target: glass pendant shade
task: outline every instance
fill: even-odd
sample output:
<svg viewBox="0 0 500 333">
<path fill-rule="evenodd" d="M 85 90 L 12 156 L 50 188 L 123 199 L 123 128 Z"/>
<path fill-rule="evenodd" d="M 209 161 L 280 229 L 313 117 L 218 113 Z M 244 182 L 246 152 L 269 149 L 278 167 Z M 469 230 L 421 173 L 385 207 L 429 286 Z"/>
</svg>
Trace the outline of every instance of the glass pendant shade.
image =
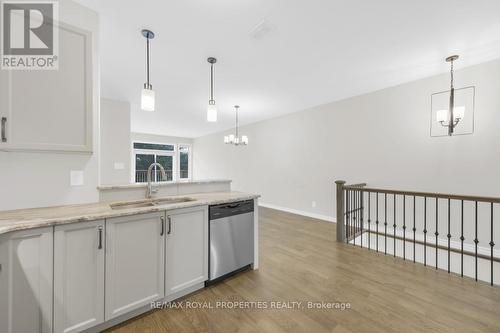
<svg viewBox="0 0 500 333">
<path fill-rule="evenodd" d="M 207 108 L 207 121 L 210 122 L 217 122 L 217 109 L 215 103 L 215 101 L 209 101 L 209 104 Z"/>
<path fill-rule="evenodd" d="M 465 114 L 465 106 L 461 106 L 459 107 L 455 107 L 454 110 L 454 115 L 455 119 L 460 119 L 460 120 L 464 118 Z"/>
<path fill-rule="evenodd" d="M 242 135 L 242 144 L 247 145 L 248 145 L 248 137 L 244 135 L 243 137 Z"/>
<path fill-rule="evenodd" d="M 145 111 L 149 111 L 151 112 L 155 110 L 155 94 L 154 90 L 144 88 L 143 90 L 142 88 L 141 99 L 141 109 Z"/>
<path fill-rule="evenodd" d="M 436 118 L 437 122 L 441 123 L 442 122 L 448 122 L 449 120 L 449 110 L 438 110 L 436 114 Z M 455 107 L 453 110 L 454 121 L 463 119 L 465 115 L 465 106 L 458 106 L 460 107 Z"/>
</svg>

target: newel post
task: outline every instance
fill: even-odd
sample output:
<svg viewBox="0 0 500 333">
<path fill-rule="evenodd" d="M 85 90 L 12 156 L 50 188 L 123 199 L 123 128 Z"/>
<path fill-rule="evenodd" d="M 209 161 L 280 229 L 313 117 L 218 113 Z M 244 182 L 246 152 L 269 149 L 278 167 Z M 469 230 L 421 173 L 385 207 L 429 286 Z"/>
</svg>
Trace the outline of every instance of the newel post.
<svg viewBox="0 0 500 333">
<path fill-rule="evenodd" d="M 337 235 L 336 237 L 338 242 L 346 242 L 345 221 L 345 206 L 344 199 L 345 201 L 344 194 L 344 184 L 347 182 L 340 180 L 335 181 L 336 185 L 336 221 Z"/>
</svg>

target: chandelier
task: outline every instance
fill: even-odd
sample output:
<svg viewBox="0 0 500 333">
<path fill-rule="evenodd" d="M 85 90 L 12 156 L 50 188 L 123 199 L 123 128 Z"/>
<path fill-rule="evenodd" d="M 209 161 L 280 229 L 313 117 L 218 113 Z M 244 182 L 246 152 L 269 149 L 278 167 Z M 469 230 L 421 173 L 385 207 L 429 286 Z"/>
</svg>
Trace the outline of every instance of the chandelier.
<svg viewBox="0 0 500 333">
<path fill-rule="evenodd" d="M 235 134 L 231 134 L 227 136 L 224 137 L 224 143 L 227 144 L 232 144 L 237 146 L 240 145 L 248 145 L 248 137 L 244 135 L 243 134 L 240 138 L 239 134 L 238 115 L 239 106 L 235 104 L 234 108 L 235 108 L 236 121 Z"/>
</svg>

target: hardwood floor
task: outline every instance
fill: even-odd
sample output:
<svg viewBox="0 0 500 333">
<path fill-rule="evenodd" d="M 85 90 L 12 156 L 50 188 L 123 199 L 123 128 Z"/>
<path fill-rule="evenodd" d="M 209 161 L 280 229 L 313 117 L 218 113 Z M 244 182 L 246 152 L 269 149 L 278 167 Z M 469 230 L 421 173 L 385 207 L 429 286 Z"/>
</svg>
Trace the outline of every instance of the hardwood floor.
<svg viewBox="0 0 500 333">
<path fill-rule="evenodd" d="M 223 282 L 183 298 L 182 303 L 213 305 L 213 309 L 166 309 L 154 311 L 108 330 L 108 332 L 148 332 L 351 332 L 500 332 L 500 288 L 462 278 L 406 261 L 345 244 L 335 243 L 335 224 L 268 209 L 260 208 L 260 270 L 242 273 Z M 268 309 L 224 309 L 216 307 L 217 302 L 242 301 L 267 302 Z M 307 309 L 307 301 L 318 302 L 349 302 L 351 309 Z M 302 301 L 302 309 L 270 309 L 272 302 L 283 302 Z"/>
</svg>

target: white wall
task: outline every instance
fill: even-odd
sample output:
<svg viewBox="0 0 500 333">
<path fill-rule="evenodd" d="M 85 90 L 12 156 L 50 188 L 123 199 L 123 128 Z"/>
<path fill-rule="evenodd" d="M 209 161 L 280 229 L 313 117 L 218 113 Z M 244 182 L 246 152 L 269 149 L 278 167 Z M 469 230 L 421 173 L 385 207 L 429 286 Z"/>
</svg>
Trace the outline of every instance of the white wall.
<svg viewBox="0 0 500 333">
<path fill-rule="evenodd" d="M 449 85 L 449 75 L 445 74 L 325 105 L 243 127 L 241 133 L 249 136 L 250 144 L 246 147 L 234 147 L 223 144 L 223 137 L 227 132 L 202 137 L 194 140 L 194 170 L 196 178 L 227 178 L 233 180 L 232 189 L 262 194 L 261 202 L 331 218 L 335 216 L 334 181 L 342 178 L 349 183 L 366 182 L 372 186 L 388 188 L 500 196 L 500 60 L 456 71 L 455 82 L 456 87 L 476 85 L 475 131 L 473 135 L 450 137 L 430 137 L 430 97 L 432 93 L 446 90 Z M 316 201 L 317 206 L 313 209 L 311 201 Z"/>
<path fill-rule="evenodd" d="M 92 155 L 60 153 L 34 153 L 0 152 L 0 210 L 68 204 L 98 201 L 98 192 L 96 188 L 98 183 L 99 119 L 99 82 L 98 35 L 99 19 L 96 13 L 69 0 L 59 2 L 60 20 L 72 25 L 85 29 L 93 33 L 93 75 L 95 79 L 93 89 L 93 148 L 94 152 Z M 83 170 L 84 176 L 84 186 L 70 187 L 70 170 Z"/>
<path fill-rule="evenodd" d="M 126 184 L 130 182 L 131 152 L 130 143 L 131 139 L 130 124 L 130 103 L 128 102 L 105 99 L 101 99 L 101 121 L 100 125 L 101 141 L 100 153 L 101 155 L 100 161 L 101 169 L 101 185 L 107 185 Z M 118 168 L 123 165 L 122 169 Z"/>
</svg>

